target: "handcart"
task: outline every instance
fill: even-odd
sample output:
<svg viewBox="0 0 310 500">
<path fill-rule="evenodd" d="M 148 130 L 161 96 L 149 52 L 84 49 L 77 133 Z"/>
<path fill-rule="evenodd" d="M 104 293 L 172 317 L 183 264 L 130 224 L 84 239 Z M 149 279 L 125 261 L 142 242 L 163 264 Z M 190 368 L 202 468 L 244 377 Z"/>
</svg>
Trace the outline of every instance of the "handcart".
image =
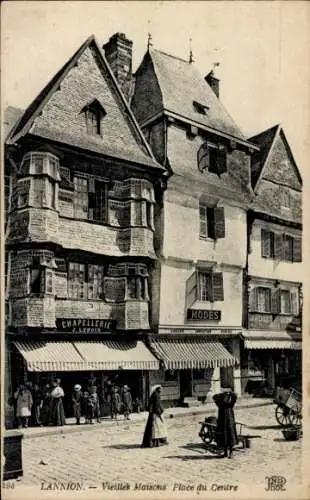
<svg viewBox="0 0 310 500">
<path fill-rule="evenodd" d="M 302 393 L 293 388 L 287 389 L 277 387 L 274 399 L 274 403 L 277 405 L 275 409 L 275 417 L 277 421 L 280 425 L 284 427 L 293 426 L 297 426 L 301 425 L 302 415 Z"/>
<path fill-rule="evenodd" d="M 211 445 L 216 452 L 220 453 L 223 450 L 219 444 L 221 436 L 217 428 L 217 419 L 214 417 L 206 417 L 204 421 L 200 421 L 199 423 L 201 426 L 199 433 L 199 436 L 206 445 Z M 236 422 L 237 439 L 238 443 L 242 443 L 242 448 L 250 448 L 250 438 L 255 437 L 261 437 L 259 436 L 252 436 L 243 434 L 243 429 L 245 425 L 239 422 Z"/>
</svg>

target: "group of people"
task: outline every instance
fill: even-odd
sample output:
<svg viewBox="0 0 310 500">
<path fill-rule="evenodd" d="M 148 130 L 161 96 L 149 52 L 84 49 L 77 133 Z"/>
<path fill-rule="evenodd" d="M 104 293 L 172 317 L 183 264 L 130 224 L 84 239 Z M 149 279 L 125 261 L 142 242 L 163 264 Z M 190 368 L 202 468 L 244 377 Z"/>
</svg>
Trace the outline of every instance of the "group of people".
<svg viewBox="0 0 310 500">
<path fill-rule="evenodd" d="M 232 458 L 233 449 L 238 441 L 234 413 L 233 409 L 237 400 L 237 397 L 230 387 L 222 388 L 221 393 L 214 395 L 213 400 L 218 408 L 217 429 L 217 443 L 219 447 L 224 450 L 223 457 Z M 162 386 L 158 384 L 152 387 L 150 392 L 149 409 L 149 415 L 146 424 L 141 447 L 156 447 L 168 444 L 166 424 L 163 415 L 164 411 L 161 400 L 161 394 Z"/>
<path fill-rule="evenodd" d="M 80 425 L 80 420 L 82 416 L 85 418 L 85 423 L 92 424 L 95 418 L 99 424 L 101 420 L 100 399 L 98 394 L 97 387 L 94 385 L 89 386 L 88 390 L 83 392 L 80 384 L 75 384 L 72 395 L 73 410 L 76 420 L 76 424 Z M 127 385 L 124 385 L 121 390 L 116 386 L 111 386 L 105 394 L 105 398 L 110 407 L 110 417 L 117 420 L 119 414 L 123 413 L 125 420 L 129 420 L 133 408 L 133 404 L 130 389 Z"/>
<path fill-rule="evenodd" d="M 37 383 L 33 385 L 30 381 L 20 385 L 14 394 L 13 400 L 17 421 L 18 428 L 27 428 L 30 423 L 34 425 L 65 425 L 65 417 L 63 403 L 64 391 L 60 386 L 61 380 L 57 379 L 50 384 L 46 384 L 42 390 Z"/>
<path fill-rule="evenodd" d="M 15 407 L 18 428 L 27 428 L 29 424 L 36 426 L 45 426 L 49 425 L 60 426 L 65 425 L 65 413 L 63 401 L 65 394 L 59 378 L 41 387 L 37 384 L 32 385 L 31 381 L 20 385 L 14 394 L 12 403 Z M 140 408 L 140 404 L 137 398 L 133 401 L 131 395 L 130 388 L 126 385 L 120 388 L 110 382 L 106 384 L 105 389 L 97 387 L 95 378 L 91 377 L 88 382 L 87 387 L 83 390 L 81 384 L 75 384 L 69 397 L 73 412 L 77 424 L 81 424 L 81 417 L 84 417 L 86 423 L 92 424 L 95 420 L 99 423 L 103 413 L 103 404 L 107 404 L 112 419 L 117 419 L 120 414 L 123 414 L 125 420 L 129 420 L 134 407 L 138 412 Z"/>
</svg>

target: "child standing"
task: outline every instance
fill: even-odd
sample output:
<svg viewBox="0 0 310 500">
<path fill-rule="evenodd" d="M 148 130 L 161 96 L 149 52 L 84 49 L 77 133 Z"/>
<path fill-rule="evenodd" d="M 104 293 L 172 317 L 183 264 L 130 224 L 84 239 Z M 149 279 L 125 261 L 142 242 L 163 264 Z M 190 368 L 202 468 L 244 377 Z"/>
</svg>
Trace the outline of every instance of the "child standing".
<svg viewBox="0 0 310 500">
<path fill-rule="evenodd" d="M 123 403 L 124 419 L 126 420 L 130 420 L 130 416 L 129 416 L 132 410 L 132 399 L 129 387 L 126 385 L 124 385 L 123 390 Z"/>
<path fill-rule="evenodd" d="M 117 416 L 120 410 L 120 404 L 121 402 L 119 393 L 118 395 L 118 391 L 117 387 L 113 387 L 112 391 L 111 400 L 111 418 L 114 419 L 114 417 L 117 421 Z"/>
</svg>

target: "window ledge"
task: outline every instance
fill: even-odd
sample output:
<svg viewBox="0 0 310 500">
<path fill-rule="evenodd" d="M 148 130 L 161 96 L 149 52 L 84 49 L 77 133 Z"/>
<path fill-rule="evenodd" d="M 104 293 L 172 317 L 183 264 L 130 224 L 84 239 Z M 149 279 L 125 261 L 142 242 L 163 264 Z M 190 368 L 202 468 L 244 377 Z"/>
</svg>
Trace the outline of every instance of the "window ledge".
<svg viewBox="0 0 310 500">
<path fill-rule="evenodd" d="M 205 237 L 200 235 L 199 238 L 199 240 L 207 242 L 210 242 L 215 243 L 217 240 L 210 237 Z"/>
</svg>

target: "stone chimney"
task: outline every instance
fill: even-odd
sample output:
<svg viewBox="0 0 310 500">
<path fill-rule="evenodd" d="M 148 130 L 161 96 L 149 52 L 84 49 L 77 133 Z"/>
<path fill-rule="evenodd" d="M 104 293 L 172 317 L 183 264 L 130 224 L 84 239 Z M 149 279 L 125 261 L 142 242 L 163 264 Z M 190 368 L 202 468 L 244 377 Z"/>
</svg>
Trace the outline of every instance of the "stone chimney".
<svg viewBox="0 0 310 500">
<path fill-rule="evenodd" d="M 127 100 L 128 100 L 131 87 L 132 73 L 132 48 L 133 42 L 127 39 L 124 33 L 116 33 L 111 37 L 107 43 L 102 46 L 107 60 Z"/>
<path fill-rule="evenodd" d="M 205 78 L 206 81 L 210 86 L 215 94 L 216 94 L 217 98 L 219 98 L 219 87 L 220 81 L 215 75 L 213 70 L 211 70 L 207 76 Z"/>
</svg>

